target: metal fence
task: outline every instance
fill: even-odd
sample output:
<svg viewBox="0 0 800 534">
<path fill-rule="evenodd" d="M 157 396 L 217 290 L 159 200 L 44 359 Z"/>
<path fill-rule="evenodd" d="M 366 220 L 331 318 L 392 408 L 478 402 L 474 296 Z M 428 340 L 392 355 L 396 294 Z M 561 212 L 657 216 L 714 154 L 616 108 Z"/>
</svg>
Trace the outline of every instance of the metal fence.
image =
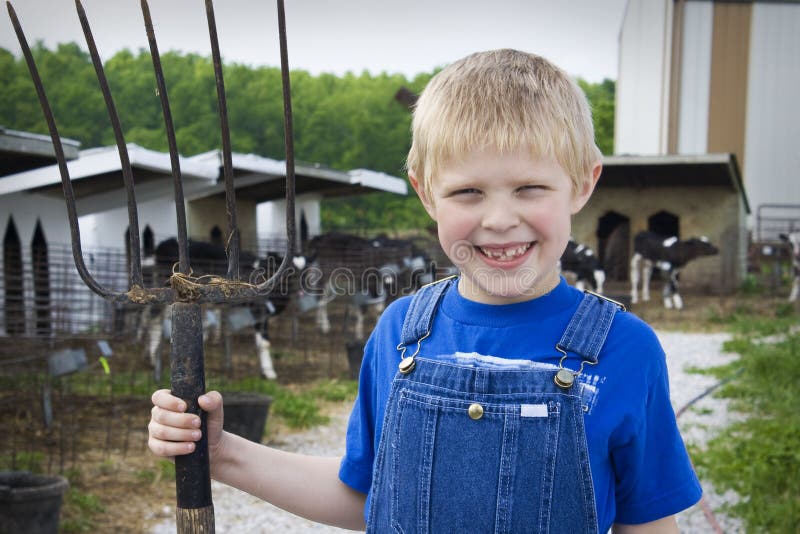
<svg viewBox="0 0 800 534">
<path fill-rule="evenodd" d="M 64 471 L 93 455 L 124 454 L 144 447 L 150 393 L 161 387 L 169 387 L 168 364 L 154 371 L 148 355 L 147 321 L 153 317 L 140 306 L 111 304 L 90 291 L 76 273 L 70 246 L 49 244 L 44 261 L 42 254 L 5 254 L 0 279 L 0 464 L 12 469 L 26 469 L 33 462 L 49 471 Z M 351 377 L 360 360 L 350 363 L 348 354 L 359 356 L 362 341 L 354 335 L 355 301 L 337 297 L 326 305 L 331 330 L 321 334 L 316 318 L 316 310 L 297 298 L 297 285 L 287 284 L 283 296 L 285 310 L 270 319 L 270 337 L 274 366 L 280 382 L 303 382 L 320 378 Z M 242 379 L 261 375 L 252 324 L 246 323 L 237 327 L 226 326 L 219 341 L 211 336 L 205 346 L 206 377 L 209 387 L 221 389 Z M 124 291 L 128 286 L 127 259 L 124 249 L 84 249 L 84 257 L 91 274 L 104 286 Z M 368 306 L 363 317 L 365 333 L 371 330 L 380 314 L 378 307 Z M 280 239 L 265 239 L 255 245 L 260 253 L 281 251 Z M 164 363 L 168 357 L 169 342 L 165 339 L 158 356 Z M 152 283 L 161 284 L 165 281 L 151 278 Z"/>
<path fill-rule="evenodd" d="M 754 241 L 759 242 L 778 242 L 780 233 L 788 233 L 800 231 L 800 204 L 772 203 L 759 205 L 756 212 L 756 229 Z"/>
</svg>

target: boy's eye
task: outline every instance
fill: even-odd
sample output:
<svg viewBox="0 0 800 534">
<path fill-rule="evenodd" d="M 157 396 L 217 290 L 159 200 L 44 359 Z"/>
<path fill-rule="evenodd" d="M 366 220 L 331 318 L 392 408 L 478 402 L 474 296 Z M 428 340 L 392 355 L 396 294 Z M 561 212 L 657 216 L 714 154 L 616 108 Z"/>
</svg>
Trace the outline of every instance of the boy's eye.
<svg viewBox="0 0 800 534">
<path fill-rule="evenodd" d="M 471 195 L 480 194 L 480 190 L 476 188 L 464 188 L 453 191 L 451 194 L 455 196 L 456 195 Z"/>
<path fill-rule="evenodd" d="M 544 190 L 547 188 L 543 185 L 539 184 L 529 184 L 519 187 L 518 190 L 519 192 L 523 192 L 540 190 Z"/>
</svg>

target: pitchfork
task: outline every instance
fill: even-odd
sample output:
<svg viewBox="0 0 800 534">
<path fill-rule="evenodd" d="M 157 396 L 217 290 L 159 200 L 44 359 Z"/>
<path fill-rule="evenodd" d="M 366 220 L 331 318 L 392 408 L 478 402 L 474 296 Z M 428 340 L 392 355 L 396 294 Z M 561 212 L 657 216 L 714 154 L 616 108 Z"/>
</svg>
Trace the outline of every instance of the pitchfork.
<svg viewBox="0 0 800 534">
<path fill-rule="evenodd" d="M 177 528 L 179 533 L 214 533 L 214 517 L 211 493 L 206 418 L 198 406 L 197 398 L 205 391 L 201 315 L 200 303 L 226 303 L 256 298 L 268 294 L 288 271 L 295 245 L 294 166 L 291 102 L 283 0 L 277 0 L 284 111 L 286 166 L 286 221 L 287 251 L 279 268 L 270 278 L 247 282 L 239 279 L 239 257 L 240 241 L 237 223 L 231 147 L 221 62 L 212 1 L 205 0 L 216 83 L 222 142 L 223 167 L 229 235 L 227 241 L 228 268 L 226 277 L 194 278 L 191 271 L 179 158 L 166 88 L 147 0 L 140 0 L 164 119 L 173 175 L 179 249 L 179 261 L 170 281 L 170 287 L 148 288 L 143 285 L 137 210 L 134 192 L 133 175 L 121 126 L 83 6 L 76 0 L 76 7 L 114 132 L 119 153 L 127 199 L 130 234 L 130 254 L 129 291 L 119 292 L 102 287 L 88 272 L 83 259 L 75 199 L 57 127 L 31 52 L 13 7 L 7 2 L 9 14 L 36 89 L 53 144 L 60 172 L 70 227 L 74 261 L 80 277 L 92 291 L 113 303 L 173 304 L 171 367 L 171 391 L 187 403 L 188 411 L 201 415 L 203 436 L 194 453 L 176 458 Z"/>
</svg>

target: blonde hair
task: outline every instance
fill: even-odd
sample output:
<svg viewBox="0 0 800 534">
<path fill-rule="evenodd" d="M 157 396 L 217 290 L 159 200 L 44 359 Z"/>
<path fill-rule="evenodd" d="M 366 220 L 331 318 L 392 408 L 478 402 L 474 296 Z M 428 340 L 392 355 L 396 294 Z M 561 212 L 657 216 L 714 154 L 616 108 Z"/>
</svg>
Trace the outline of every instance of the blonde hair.
<svg viewBox="0 0 800 534">
<path fill-rule="evenodd" d="M 407 168 L 417 179 L 430 199 L 432 180 L 447 163 L 457 160 L 471 151 L 490 148 L 506 153 L 522 149 L 529 151 L 533 157 L 554 157 L 571 178 L 574 191 L 578 190 L 589 177 L 593 165 L 602 157 L 595 143 L 590 109 L 585 94 L 566 73 L 542 57 L 533 54 L 507 49 L 472 54 L 449 65 L 431 79 L 416 103 L 412 123 L 412 145 L 407 158 Z"/>
</svg>

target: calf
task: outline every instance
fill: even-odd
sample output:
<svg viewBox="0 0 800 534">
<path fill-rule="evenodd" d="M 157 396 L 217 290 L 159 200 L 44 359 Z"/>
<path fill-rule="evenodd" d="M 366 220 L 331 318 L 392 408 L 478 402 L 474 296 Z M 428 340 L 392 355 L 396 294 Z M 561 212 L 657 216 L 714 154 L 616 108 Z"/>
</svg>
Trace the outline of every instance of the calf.
<svg viewBox="0 0 800 534">
<path fill-rule="evenodd" d="M 593 291 L 602 294 L 606 276 L 598 258 L 592 249 L 587 246 L 570 239 L 565 250 L 560 259 L 560 266 L 562 271 L 570 272 L 576 275 L 577 279 L 575 285 L 579 290 L 583 291 L 588 283 Z"/>
<path fill-rule="evenodd" d="M 688 262 L 698 257 L 714 255 L 718 253 L 718 249 L 704 237 L 689 239 L 681 242 L 677 237 L 665 237 L 649 231 L 643 231 L 635 235 L 634 242 L 634 254 L 631 260 L 631 300 L 634 304 L 638 302 L 638 287 L 640 279 L 640 266 L 642 270 L 642 299 L 647 302 L 650 298 L 649 291 L 649 286 L 653 268 L 658 267 L 666 277 L 663 292 L 664 307 L 680 309 L 684 306 L 678 290 L 679 272 Z"/>
<path fill-rule="evenodd" d="M 391 239 L 384 235 L 369 239 L 354 235 L 335 231 L 313 237 L 307 244 L 306 257 L 309 267 L 303 278 L 303 288 L 317 297 L 316 319 L 320 332 L 329 333 L 330 325 L 326 305 L 339 295 L 349 295 L 355 314 L 354 335 L 356 339 L 364 339 L 363 322 L 368 306 L 374 306 L 379 313 L 391 299 L 412 291 L 417 287 L 432 280 L 432 261 L 410 241 Z"/>
<path fill-rule="evenodd" d="M 796 231 L 788 234 L 783 233 L 779 236 L 781 240 L 787 242 L 791 247 L 792 255 L 793 282 L 788 301 L 793 302 L 797 300 L 800 293 L 800 231 Z"/>
</svg>

